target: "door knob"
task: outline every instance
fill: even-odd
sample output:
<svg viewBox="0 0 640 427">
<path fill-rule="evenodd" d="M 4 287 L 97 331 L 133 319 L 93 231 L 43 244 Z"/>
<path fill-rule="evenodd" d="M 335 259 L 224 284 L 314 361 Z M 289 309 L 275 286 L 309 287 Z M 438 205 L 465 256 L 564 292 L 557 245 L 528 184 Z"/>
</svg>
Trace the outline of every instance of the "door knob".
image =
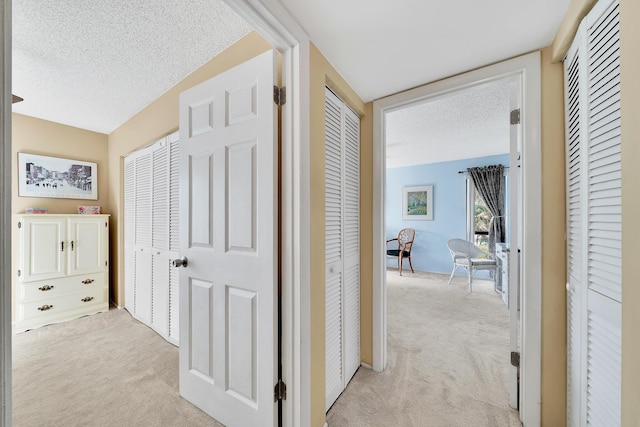
<svg viewBox="0 0 640 427">
<path fill-rule="evenodd" d="M 187 258 L 183 256 L 183 257 L 176 259 L 172 260 L 172 266 L 175 267 L 187 267 L 188 263 Z"/>
</svg>

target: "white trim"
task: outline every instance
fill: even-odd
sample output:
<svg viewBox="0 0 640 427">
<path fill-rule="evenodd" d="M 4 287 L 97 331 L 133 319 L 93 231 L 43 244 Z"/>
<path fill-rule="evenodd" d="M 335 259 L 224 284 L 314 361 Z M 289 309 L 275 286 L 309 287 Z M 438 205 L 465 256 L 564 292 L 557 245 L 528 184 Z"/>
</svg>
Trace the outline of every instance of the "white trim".
<svg viewBox="0 0 640 427">
<path fill-rule="evenodd" d="M 374 101 L 373 182 L 374 193 L 373 202 L 373 365 L 375 371 L 381 371 L 386 364 L 386 289 L 384 248 L 385 232 L 384 228 L 385 172 L 384 113 L 427 98 L 432 98 L 475 85 L 512 76 L 521 76 L 523 87 L 522 109 L 524 142 L 522 159 L 523 179 L 523 214 L 522 289 L 523 293 L 522 324 L 523 328 L 521 362 L 521 415 L 524 425 L 536 426 L 540 424 L 541 322 L 541 185 L 541 107 L 540 56 L 539 51 L 525 55 Z"/>
<path fill-rule="evenodd" d="M 283 84 L 286 88 L 287 99 L 282 111 L 281 192 L 281 263 L 283 330 L 283 379 L 287 385 L 288 399 L 283 402 L 284 426 L 310 426 L 311 405 L 310 294 L 310 205 L 309 190 L 310 186 L 309 165 L 310 117 L 310 67 L 309 63 L 310 43 L 308 36 L 277 0 L 225 0 L 240 16 L 248 22 L 268 41 L 282 53 Z"/>
<path fill-rule="evenodd" d="M 2 32 L 0 33 L 2 50 L 2 56 L 0 69 L 2 90 L 0 94 L 0 102 L 2 106 L 0 141 L 1 152 L 0 157 L 0 174 L 3 178 L 0 187 L 0 227 L 4 230 L 0 238 L 0 283 L 4 284 L 0 288 L 0 426 L 10 426 L 12 418 L 12 401 L 11 397 L 12 377 L 12 324 L 11 320 L 12 314 L 11 295 L 12 291 L 11 280 L 11 202 L 12 178 L 11 113 L 12 109 L 11 80 L 11 27 L 11 0 L 4 0 L 0 5 L 2 12 Z"/>
</svg>

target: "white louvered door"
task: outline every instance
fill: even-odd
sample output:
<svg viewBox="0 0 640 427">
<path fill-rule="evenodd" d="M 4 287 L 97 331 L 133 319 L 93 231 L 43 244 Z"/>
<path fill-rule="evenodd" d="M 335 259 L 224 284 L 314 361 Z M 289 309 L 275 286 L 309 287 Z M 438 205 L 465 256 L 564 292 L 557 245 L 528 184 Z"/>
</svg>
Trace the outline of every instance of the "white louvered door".
<svg viewBox="0 0 640 427">
<path fill-rule="evenodd" d="M 328 410 L 344 389 L 360 365 L 360 260 L 359 211 L 359 133 L 360 121 L 358 116 L 327 88 L 325 110 L 325 223 L 326 289 L 325 293 L 326 359 L 326 410 Z"/>
<path fill-rule="evenodd" d="M 587 425 L 620 426 L 621 418 L 621 196 L 620 107 L 620 96 L 619 7 L 618 2 L 600 1 L 587 17 L 588 87 L 588 175 L 589 179 L 588 238 L 588 262 L 587 385 Z"/>
<path fill-rule="evenodd" d="M 134 317 L 151 327 L 166 339 L 178 345 L 178 271 L 170 265 L 170 260 L 177 256 L 179 242 L 178 203 L 178 179 L 179 153 L 178 134 L 175 133 L 127 156 L 124 161 L 125 279 L 125 306 Z"/>
<path fill-rule="evenodd" d="M 567 124 L 567 210 L 568 296 L 567 300 L 568 330 L 568 401 L 567 424 L 571 426 L 619 426 L 621 421 L 621 164 L 620 140 L 619 11 L 618 1 L 600 0 L 585 19 L 565 61 Z"/>
<path fill-rule="evenodd" d="M 586 264 L 583 260 L 586 238 L 586 215 L 582 215 L 587 209 L 585 194 L 587 190 L 587 181 L 583 175 L 587 168 L 585 151 L 582 144 L 584 130 L 586 126 L 586 98 L 579 95 L 586 90 L 585 84 L 583 60 L 584 50 L 584 39 L 580 30 L 568 53 L 564 63 L 565 79 L 566 168 L 567 202 L 566 206 L 567 220 L 567 390 L 567 426 L 580 426 L 584 411 L 583 402 L 586 402 L 586 390 L 582 386 L 585 382 L 582 366 L 585 366 L 586 353 L 584 349 L 586 326 L 586 283 L 583 279 L 586 275 L 585 269 Z"/>
</svg>

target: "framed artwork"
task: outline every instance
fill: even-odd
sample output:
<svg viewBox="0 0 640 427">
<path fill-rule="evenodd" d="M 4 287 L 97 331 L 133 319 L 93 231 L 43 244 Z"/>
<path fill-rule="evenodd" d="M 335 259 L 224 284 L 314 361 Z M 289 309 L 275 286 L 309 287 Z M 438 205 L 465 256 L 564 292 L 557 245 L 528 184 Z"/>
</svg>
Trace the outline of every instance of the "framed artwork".
<svg viewBox="0 0 640 427">
<path fill-rule="evenodd" d="M 80 199 L 98 200 L 97 164 L 92 162 L 38 155 L 26 153 L 18 153 L 18 196 L 23 197 Z"/>
<path fill-rule="evenodd" d="M 403 220 L 433 220 L 434 207 L 433 202 L 433 185 L 426 185 L 422 186 L 409 186 L 403 188 L 403 212 L 402 214 Z"/>
</svg>

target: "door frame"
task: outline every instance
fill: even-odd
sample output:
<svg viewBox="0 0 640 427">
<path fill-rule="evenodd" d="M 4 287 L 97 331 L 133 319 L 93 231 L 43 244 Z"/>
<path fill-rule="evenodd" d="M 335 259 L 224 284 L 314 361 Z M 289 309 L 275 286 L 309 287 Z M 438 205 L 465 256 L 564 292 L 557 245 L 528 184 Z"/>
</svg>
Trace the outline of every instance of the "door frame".
<svg viewBox="0 0 640 427">
<path fill-rule="evenodd" d="M 387 360 L 387 327 L 385 233 L 385 176 L 386 166 L 384 137 L 385 133 L 384 114 L 419 101 L 437 97 L 455 91 L 491 81 L 512 77 L 521 79 L 522 125 L 522 212 L 523 222 L 521 292 L 522 297 L 521 383 L 521 399 L 520 416 L 525 425 L 540 425 L 541 333 L 541 185 L 541 73 L 540 52 L 534 52 L 432 83 L 374 101 L 373 160 L 373 369 L 378 372 L 384 371 Z"/>
<path fill-rule="evenodd" d="M 10 426 L 12 418 L 12 401 L 11 397 L 12 377 L 12 365 L 11 361 L 12 353 L 12 287 L 6 285 L 11 283 L 11 232 L 7 232 L 11 227 L 12 179 L 3 179 L 0 185 L 0 227 L 6 231 L 0 234 L 0 283 L 4 284 L 0 289 L 0 426 Z M 0 129 L 0 144 L 1 148 L 0 177 L 11 177 L 12 154 L 11 141 L 11 60 L 12 48 L 11 41 L 12 29 L 11 0 L 3 0 L 0 4 L 2 11 L 2 30 L 0 34 L 0 49 L 2 50 L 0 72 L 0 99 L 2 115 Z"/>
<path fill-rule="evenodd" d="M 310 185 L 309 168 L 309 110 L 310 41 L 308 36 L 277 0 L 223 0 L 230 6 L 282 54 L 282 85 L 286 87 L 287 101 L 283 107 L 281 124 L 282 144 L 280 157 L 281 179 L 280 191 L 281 239 L 281 266 L 283 333 L 283 378 L 287 385 L 289 398 L 283 402 L 284 426 L 310 426 L 311 403 L 310 398 L 310 273 L 310 202 L 308 189 Z M 2 157 L 0 164 L 0 176 L 12 177 L 11 118 L 11 43 L 12 29 L 11 0 L 3 0 L 0 4 L 3 25 L 0 34 L 3 55 L 0 61 L 0 102 L 3 108 L 0 142 Z M 0 290 L 0 389 L 0 426 L 10 426 L 12 417 L 11 362 L 12 343 L 11 316 L 12 309 L 11 286 L 2 286 Z M 11 229 L 12 179 L 5 179 L 0 186 L 0 223 L 6 231 Z M 11 283 L 11 233 L 2 233 L 0 248 L 0 271 L 4 283 Z"/>
</svg>

